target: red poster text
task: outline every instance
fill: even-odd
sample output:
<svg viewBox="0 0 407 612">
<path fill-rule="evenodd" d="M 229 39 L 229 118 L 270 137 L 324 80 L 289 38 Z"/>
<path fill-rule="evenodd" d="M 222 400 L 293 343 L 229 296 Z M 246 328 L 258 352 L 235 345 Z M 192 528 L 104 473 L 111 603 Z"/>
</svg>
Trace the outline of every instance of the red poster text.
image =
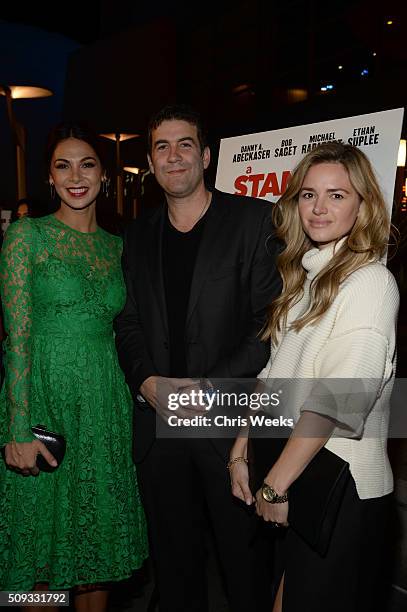
<svg viewBox="0 0 407 612">
<path fill-rule="evenodd" d="M 291 175 L 291 172 L 287 170 L 282 172 L 280 180 L 276 173 L 272 172 L 265 174 L 242 175 L 237 177 L 234 184 L 236 194 L 262 198 L 270 194 L 274 196 L 280 196 L 286 190 L 287 184 Z"/>
</svg>

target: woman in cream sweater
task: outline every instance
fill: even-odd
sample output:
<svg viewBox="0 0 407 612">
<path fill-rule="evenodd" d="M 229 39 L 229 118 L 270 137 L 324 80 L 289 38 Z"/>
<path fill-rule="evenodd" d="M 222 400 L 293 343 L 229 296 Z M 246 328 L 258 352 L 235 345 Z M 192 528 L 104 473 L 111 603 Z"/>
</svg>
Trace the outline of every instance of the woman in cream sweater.
<svg viewBox="0 0 407 612">
<path fill-rule="evenodd" d="M 289 488 L 323 446 L 348 462 L 351 475 L 339 511 L 327 554 L 321 557 L 290 528 L 284 536 L 282 574 L 272 612 L 292 612 L 302 609 L 318 612 L 379 610 L 382 604 L 383 562 L 393 483 L 387 452 L 389 401 L 395 374 L 395 331 L 399 299 L 397 286 L 392 275 L 381 261 L 386 252 L 390 228 L 386 206 L 369 160 L 358 148 L 338 142 L 321 144 L 304 157 L 295 170 L 285 193 L 272 210 L 278 235 L 285 245 L 278 259 L 278 266 L 283 279 L 283 292 L 270 307 L 264 338 L 271 340 L 271 360 L 258 378 L 277 379 L 344 379 L 344 392 L 351 379 L 359 379 L 368 390 L 354 403 L 349 392 L 344 402 L 336 404 L 303 392 L 305 385 L 298 384 L 297 400 L 290 414 L 296 425 L 283 450 L 264 478 L 267 496 L 262 488 L 253 495 L 249 488 L 247 460 L 247 437 L 239 437 L 232 448 L 230 470 L 233 494 L 248 504 L 255 503 L 257 514 L 276 526 L 288 526 Z"/>
</svg>

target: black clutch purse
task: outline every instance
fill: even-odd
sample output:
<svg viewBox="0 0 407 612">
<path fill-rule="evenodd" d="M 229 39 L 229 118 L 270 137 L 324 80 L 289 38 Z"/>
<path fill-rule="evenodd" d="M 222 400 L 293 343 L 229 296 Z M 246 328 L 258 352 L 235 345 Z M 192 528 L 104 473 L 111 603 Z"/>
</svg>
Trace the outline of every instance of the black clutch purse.
<svg viewBox="0 0 407 612">
<path fill-rule="evenodd" d="M 37 456 L 36 464 L 40 471 L 51 472 L 55 471 L 62 461 L 64 457 L 66 448 L 66 442 L 64 436 L 49 431 L 42 425 L 36 425 L 31 428 L 33 435 L 44 444 L 49 451 L 55 458 L 58 464 L 57 468 L 52 466 L 40 455 Z M 1 450 L 3 457 L 5 457 L 5 449 L 3 446 Z"/>
<path fill-rule="evenodd" d="M 321 556 L 326 555 L 338 514 L 350 476 L 349 464 L 341 458 L 327 449 L 323 447 L 289 488 L 289 508 L 288 521 L 291 528 L 313 549 Z M 252 465 L 251 483 L 252 493 L 256 493 L 270 469 L 281 453 L 288 439 L 260 438 L 249 439 L 250 447 L 250 453 L 249 458 Z"/>
</svg>

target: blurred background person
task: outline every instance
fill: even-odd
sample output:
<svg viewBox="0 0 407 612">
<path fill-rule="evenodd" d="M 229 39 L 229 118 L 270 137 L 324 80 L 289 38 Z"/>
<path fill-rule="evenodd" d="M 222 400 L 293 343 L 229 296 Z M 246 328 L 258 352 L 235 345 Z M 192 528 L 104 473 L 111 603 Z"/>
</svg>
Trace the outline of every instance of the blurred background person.
<svg viewBox="0 0 407 612">
<path fill-rule="evenodd" d="M 18 200 L 15 206 L 12 210 L 11 219 L 10 217 L 10 222 L 13 222 L 27 216 L 30 217 L 34 216 L 32 206 L 30 200 L 26 198 Z"/>
</svg>

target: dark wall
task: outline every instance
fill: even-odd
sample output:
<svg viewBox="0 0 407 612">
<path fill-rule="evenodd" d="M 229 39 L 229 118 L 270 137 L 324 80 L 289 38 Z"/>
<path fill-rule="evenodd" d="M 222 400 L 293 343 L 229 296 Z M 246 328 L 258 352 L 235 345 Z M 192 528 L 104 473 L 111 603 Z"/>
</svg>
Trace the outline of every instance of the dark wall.
<svg viewBox="0 0 407 612">
<path fill-rule="evenodd" d="M 146 167 L 145 150 L 145 130 L 150 114 L 159 108 L 175 99 L 176 67 L 177 60 L 174 27 L 164 20 L 139 27 L 134 26 L 117 34 L 84 47 L 72 55 L 69 64 L 66 81 L 64 115 L 68 118 L 85 119 L 100 133 L 106 133 L 119 131 L 140 134 L 140 138 L 124 142 L 121 146 L 124 164 Z"/>
<path fill-rule="evenodd" d="M 57 33 L 47 32 L 38 28 L 20 24 L 0 21 L 0 83 L 20 85 L 35 85 L 51 89 L 55 95 L 47 98 L 14 100 L 13 107 L 17 120 L 25 126 L 27 134 L 27 183 L 28 195 L 37 199 L 48 200 L 48 190 L 44 180 L 43 153 L 47 134 L 52 125 L 60 120 L 63 104 L 65 73 L 68 58 L 71 52 L 79 47 L 78 43 Z M 1 136 L 0 159 L 1 170 L 0 177 L 0 203 L 7 207 L 16 201 L 15 151 L 13 139 L 7 117 L 5 98 L 0 95 L 0 130 Z"/>
</svg>

